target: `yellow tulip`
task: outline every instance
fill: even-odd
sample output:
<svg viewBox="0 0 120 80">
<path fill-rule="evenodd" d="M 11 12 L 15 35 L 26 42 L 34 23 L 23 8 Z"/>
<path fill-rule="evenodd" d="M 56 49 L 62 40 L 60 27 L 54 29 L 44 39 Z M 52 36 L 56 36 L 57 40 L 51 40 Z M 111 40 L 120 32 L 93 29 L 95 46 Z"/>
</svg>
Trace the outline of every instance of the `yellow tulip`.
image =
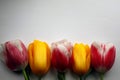
<svg viewBox="0 0 120 80">
<path fill-rule="evenodd" d="M 42 75 L 46 73 L 47 73 L 48 69 L 49 71 L 51 59 L 51 54 L 50 49 L 46 42 L 43 42 L 38 40 L 34 40 L 34 42 L 30 44 L 29 45 L 28 50 L 29 64 L 31 69 L 34 74 L 38 75 Z"/>
<path fill-rule="evenodd" d="M 73 50 L 72 55 L 70 59 L 71 63 L 71 67 L 73 71 L 79 75 L 83 75 L 87 73 L 89 71 L 90 65 L 90 49 L 88 45 L 85 45 L 81 43 L 80 44 L 76 43 L 73 47 Z"/>
</svg>

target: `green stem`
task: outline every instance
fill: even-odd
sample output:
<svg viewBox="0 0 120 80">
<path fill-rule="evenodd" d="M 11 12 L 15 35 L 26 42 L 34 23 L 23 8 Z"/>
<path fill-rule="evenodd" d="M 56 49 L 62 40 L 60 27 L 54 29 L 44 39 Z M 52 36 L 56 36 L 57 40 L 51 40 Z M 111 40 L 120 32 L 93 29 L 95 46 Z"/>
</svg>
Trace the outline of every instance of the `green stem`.
<svg viewBox="0 0 120 80">
<path fill-rule="evenodd" d="M 93 69 L 90 69 L 87 74 L 84 75 L 83 80 L 87 80 L 86 79 L 90 74 L 92 70 Z"/>
<path fill-rule="evenodd" d="M 82 76 L 79 76 L 80 80 L 82 80 Z"/>
<path fill-rule="evenodd" d="M 41 76 L 40 77 L 39 75 L 38 80 L 41 80 Z"/>
<path fill-rule="evenodd" d="M 24 77 L 25 80 L 29 80 L 26 73 L 25 69 L 22 70 Z"/>
<path fill-rule="evenodd" d="M 65 73 L 63 72 L 58 72 L 58 76 L 57 74 L 58 80 L 65 80 Z"/>
<path fill-rule="evenodd" d="M 103 75 L 105 74 L 101 73 L 100 74 L 100 80 L 103 80 Z"/>
</svg>

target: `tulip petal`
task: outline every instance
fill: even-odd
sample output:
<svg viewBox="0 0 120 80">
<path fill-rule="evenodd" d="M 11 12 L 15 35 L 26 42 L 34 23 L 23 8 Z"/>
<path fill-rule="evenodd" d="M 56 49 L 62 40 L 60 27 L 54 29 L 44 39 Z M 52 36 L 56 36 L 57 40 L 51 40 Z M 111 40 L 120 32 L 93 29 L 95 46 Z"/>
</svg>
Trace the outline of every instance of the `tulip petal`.
<svg viewBox="0 0 120 80">
<path fill-rule="evenodd" d="M 47 43 L 39 41 L 40 40 L 34 40 L 34 42 L 30 44 L 28 48 L 29 52 L 29 63 L 33 73 L 34 73 L 38 75 L 42 75 L 46 73 L 50 67 L 50 56 L 51 58 L 49 46 L 48 47 Z"/>
<path fill-rule="evenodd" d="M 45 43 L 47 50 L 47 60 L 46 64 L 47 64 L 46 68 L 44 72 L 45 73 L 49 70 L 51 62 L 51 52 L 49 46 L 48 47 L 47 43 Z"/>
<path fill-rule="evenodd" d="M 105 70 L 109 70 L 113 65 L 115 60 L 115 56 L 116 50 L 114 46 L 111 46 L 107 52 L 104 57 L 104 64 L 103 62 L 104 66 L 104 67 L 108 68 Z"/>
<path fill-rule="evenodd" d="M 92 58 L 91 56 L 92 66 L 96 68 L 96 70 L 101 70 L 102 64 L 103 60 L 102 62 L 102 57 L 101 53 L 99 53 L 100 48 L 99 51 L 97 47 L 96 49 L 96 46 L 93 45 L 95 44 L 91 45 L 91 54 Z"/>
<path fill-rule="evenodd" d="M 89 70 L 91 61 L 91 58 L 90 49 L 88 45 L 85 45 L 86 53 L 86 69 L 85 73 Z"/>
<path fill-rule="evenodd" d="M 62 40 L 57 42 L 52 43 L 52 47 L 51 45 L 52 51 L 52 63 L 53 67 L 57 69 L 58 71 L 63 72 L 68 68 L 69 64 L 69 59 L 71 55 L 72 51 L 72 44 L 66 40 Z"/>
<path fill-rule="evenodd" d="M 46 47 L 42 42 L 35 41 L 34 44 L 34 63 L 37 69 L 38 68 L 40 67 L 41 71 L 42 69 L 43 71 L 46 66 L 46 59 L 47 61 L 46 56 L 46 52 L 47 54 L 46 50 L 47 52 Z"/>
<path fill-rule="evenodd" d="M 72 57 L 71 55 L 70 60 L 70 64 L 71 64 L 70 68 L 72 68 L 74 72 L 78 74 L 78 75 L 82 75 L 86 74 L 89 70 L 91 61 L 91 58 L 90 49 L 88 45 L 84 45 L 83 43 L 78 44 L 77 42 L 73 47 Z"/>
<path fill-rule="evenodd" d="M 11 40 L 13 41 L 9 41 L 5 43 L 0 45 L 0 59 L 6 64 L 8 68 L 14 71 L 23 69 L 27 66 L 28 62 L 27 50 L 25 46 L 22 42 L 23 41 L 17 40 Z"/>
<path fill-rule="evenodd" d="M 90 64 L 90 50 L 88 46 L 86 45 L 85 47 L 85 45 L 81 43 L 82 44 L 75 44 L 73 50 L 73 54 L 74 58 L 73 56 L 74 64 L 74 68 L 73 68 L 76 73 L 80 74 L 84 74 L 89 70 Z M 88 52 L 89 52 L 89 53 L 88 54 Z"/>
<path fill-rule="evenodd" d="M 34 59 L 33 47 L 33 43 L 32 43 L 30 44 L 29 45 L 28 50 L 29 54 L 28 52 L 29 62 L 29 64 L 33 72 L 34 73 L 39 71 L 34 67 L 33 57 Z"/>
<path fill-rule="evenodd" d="M 52 65 L 59 71 L 64 71 L 68 66 L 69 62 L 67 61 L 69 61 L 67 57 L 65 55 L 64 56 L 62 52 L 61 54 L 61 51 L 57 48 L 53 50 L 52 55 Z"/>
<path fill-rule="evenodd" d="M 14 70 L 18 69 L 16 70 L 26 67 L 28 61 L 27 50 L 24 45 L 20 40 L 12 40 L 14 41 L 9 41 L 5 43 L 6 49 L 7 52 L 5 53 L 6 59 L 6 63 L 8 67 L 12 70 Z"/>
<path fill-rule="evenodd" d="M 111 68 L 114 63 L 115 59 L 116 50 L 113 44 L 112 43 L 108 43 L 104 44 L 99 42 L 93 42 L 91 46 L 91 53 L 92 59 L 91 57 L 92 65 L 98 72 L 99 72 L 103 73 L 107 71 Z"/>
</svg>

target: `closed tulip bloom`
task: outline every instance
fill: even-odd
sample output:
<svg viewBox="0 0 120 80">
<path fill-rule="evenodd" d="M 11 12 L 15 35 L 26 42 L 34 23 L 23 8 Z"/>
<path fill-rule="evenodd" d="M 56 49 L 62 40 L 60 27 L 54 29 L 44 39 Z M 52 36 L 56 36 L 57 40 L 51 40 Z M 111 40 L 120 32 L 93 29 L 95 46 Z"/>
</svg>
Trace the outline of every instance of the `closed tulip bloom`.
<svg viewBox="0 0 120 80">
<path fill-rule="evenodd" d="M 51 45 L 52 49 L 52 63 L 53 67 L 55 67 L 58 71 L 62 72 L 60 71 L 64 71 L 68 68 L 69 62 L 69 58 L 71 54 L 71 51 L 72 47 L 71 43 L 65 40 L 61 40 L 63 41 L 60 41 L 52 43 L 52 47 Z"/>
<path fill-rule="evenodd" d="M 0 58 L 7 66 L 10 70 L 15 71 L 19 70 L 23 70 L 25 78 L 25 80 L 27 80 L 27 79 L 26 75 L 25 70 L 24 70 L 28 63 L 28 55 L 27 50 L 25 46 L 22 41 L 18 40 L 11 40 L 13 41 L 9 41 L 4 44 L 1 44 L 0 49 Z"/>
<path fill-rule="evenodd" d="M 67 70 L 65 69 L 68 69 L 69 65 L 69 59 L 71 55 L 72 49 L 72 44 L 66 40 L 62 40 L 57 42 L 52 43 L 51 48 L 52 46 L 52 65 L 58 72 L 58 73 L 63 73 Z M 58 75 L 59 80 L 63 80 L 65 79 L 61 79 L 59 78 L 59 74 Z M 64 75 L 63 76 L 64 78 Z"/>
<path fill-rule="evenodd" d="M 84 45 L 83 43 L 78 44 L 77 42 L 73 47 L 72 55 L 70 59 L 70 65 L 73 71 L 74 72 L 79 75 L 83 75 L 87 73 L 89 71 L 90 67 L 91 58 L 90 53 L 90 49 L 88 45 Z"/>
<path fill-rule="evenodd" d="M 47 43 L 45 42 L 44 42 L 37 40 L 33 40 L 35 41 L 30 44 L 29 45 L 28 49 L 29 53 L 29 61 L 30 67 L 33 73 L 40 76 L 45 75 L 43 74 L 47 73 L 48 69 L 49 71 L 51 59 L 51 54 L 50 49 Z"/>
<path fill-rule="evenodd" d="M 93 42 L 91 46 L 91 56 L 92 66 L 96 71 L 100 73 L 104 73 L 111 69 L 111 68 L 113 65 L 115 60 L 116 50 L 115 46 L 111 43 L 106 43 L 106 44 L 98 42 Z"/>
</svg>

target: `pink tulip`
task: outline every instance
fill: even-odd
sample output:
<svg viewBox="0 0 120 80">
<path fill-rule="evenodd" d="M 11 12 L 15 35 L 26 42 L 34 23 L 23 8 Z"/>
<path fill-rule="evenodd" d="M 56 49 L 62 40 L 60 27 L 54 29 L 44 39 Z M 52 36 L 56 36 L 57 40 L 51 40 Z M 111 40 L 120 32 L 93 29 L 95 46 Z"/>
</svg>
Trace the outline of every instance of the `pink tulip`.
<svg viewBox="0 0 120 80">
<path fill-rule="evenodd" d="M 0 49 L 0 58 L 7 66 L 10 70 L 15 71 L 20 70 L 24 70 L 28 63 L 28 55 L 27 50 L 25 46 L 22 42 L 23 41 L 17 40 L 12 40 L 14 41 L 9 41 L 4 44 L 1 44 Z"/>
<path fill-rule="evenodd" d="M 66 40 L 62 40 L 62 41 L 52 43 L 52 64 L 55 69 L 57 69 L 58 72 L 65 72 L 65 71 L 69 66 L 69 59 L 72 53 L 72 44 Z"/>
<path fill-rule="evenodd" d="M 104 73 L 111 69 L 111 68 L 113 65 L 115 60 L 116 50 L 115 46 L 111 43 L 104 44 L 102 43 L 97 42 L 93 42 L 91 46 L 91 57 L 92 67 L 98 72 L 103 74 Z"/>
</svg>

